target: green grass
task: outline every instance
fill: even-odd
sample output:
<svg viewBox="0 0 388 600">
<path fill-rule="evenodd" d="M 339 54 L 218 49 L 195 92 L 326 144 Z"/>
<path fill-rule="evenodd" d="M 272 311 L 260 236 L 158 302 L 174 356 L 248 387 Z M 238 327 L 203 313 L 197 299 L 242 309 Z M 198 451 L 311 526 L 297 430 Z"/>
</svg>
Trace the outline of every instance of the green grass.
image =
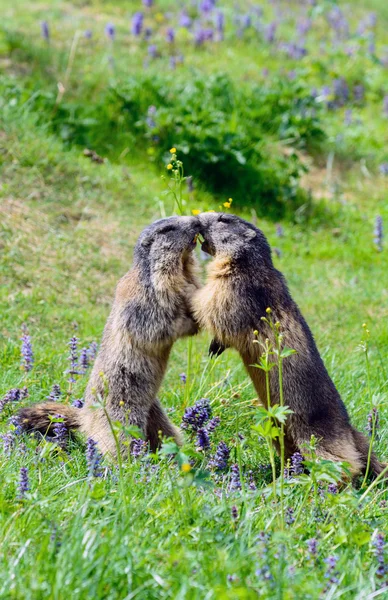
<svg viewBox="0 0 388 600">
<path fill-rule="evenodd" d="M 165 454 L 124 463 L 122 475 L 108 462 L 104 478 L 88 478 L 83 439 L 74 440 L 67 452 L 32 438 L 18 438 L 9 456 L 0 446 L 0 599 L 147 599 L 355 598 L 387 598 L 386 576 L 378 578 L 374 542 L 377 532 L 386 533 L 386 489 L 380 484 L 366 492 L 346 485 L 338 495 L 327 494 L 327 483 L 338 478 L 329 465 L 315 465 L 312 474 L 285 483 L 286 508 L 293 508 L 295 521 L 280 531 L 278 506 L 271 498 L 269 456 L 264 442 L 251 428 L 258 420 L 254 391 L 235 352 L 228 351 L 213 363 L 207 358 L 208 336 L 204 331 L 192 341 L 192 358 L 188 366 L 187 341 L 179 341 L 174 347 L 160 397 L 175 423 L 179 424 L 185 407 L 206 396 L 222 422 L 213 435 L 210 456 L 221 439 L 231 447 L 231 461 L 239 465 L 243 482 L 242 491 L 229 492 L 229 474 L 223 479 L 208 470 L 208 457 L 195 454 L 195 442 L 188 438 L 179 460 L 192 455 L 196 467 L 186 474 Z M 129 19 L 139 2 L 28 2 L 17 0 L 3 10 L 1 42 L 0 215 L 0 400 L 10 388 L 28 386 L 28 403 L 44 400 L 55 382 L 67 390 L 68 340 L 75 334 L 84 346 L 101 337 L 117 281 L 130 267 L 133 246 L 142 227 L 174 209 L 171 197 L 164 195 L 164 165 L 141 132 L 117 124 L 110 130 L 104 122 L 89 139 L 107 160 L 98 165 L 83 155 L 84 145 L 53 125 L 52 100 L 64 76 L 74 31 L 94 28 L 92 46 L 81 39 L 62 103 L 110 112 L 108 88 L 142 76 L 146 47 L 134 44 L 129 35 Z M 388 456 L 387 397 L 388 366 L 387 251 L 377 252 L 372 239 L 376 215 L 388 223 L 388 179 L 380 174 L 377 166 L 386 159 L 386 121 L 382 114 L 382 99 L 386 90 L 386 69 L 366 55 L 350 58 L 333 49 L 321 54 L 318 44 L 327 27 L 320 16 L 316 31 L 308 36 L 309 55 L 302 61 L 291 61 L 248 32 L 239 40 L 228 26 L 224 44 L 195 50 L 180 30 L 178 40 L 186 59 L 176 78 L 189 78 L 197 68 L 205 74 L 226 72 L 236 86 L 263 83 L 262 67 L 281 77 L 293 68 L 305 87 L 321 86 L 338 74 L 366 84 L 366 103 L 352 110 L 362 124 L 344 127 L 344 110 L 318 112 L 325 138 L 311 148 L 297 144 L 296 153 L 311 169 L 300 179 L 303 190 L 313 190 L 313 206 L 305 205 L 281 222 L 285 235 L 278 239 L 274 220 L 256 215 L 242 197 L 234 197 L 233 208 L 244 217 L 255 220 L 281 255 L 275 259 L 313 332 L 328 369 L 345 402 L 355 426 L 365 432 L 372 394 L 379 409 L 380 425 L 375 451 L 382 460 Z M 217 209 L 229 196 L 211 192 L 206 180 L 199 180 L 184 209 Z M 32 338 L 35 362 L 29 374 L 20 369 L 20 339 L 24 323 Z M 387 43 L 387 8 L 382 0 L 374 0 L 369 6 L 378 12 L 377 55 Z M 265 147 L 286 155 L 296 142 L 282 139 L 277 129 L 266 128 Z M 31 488 L 24 500 L 17 499 L 20 467 L 28 467 Z M 358 348 L 364 337 L 363 322 L 369 327 L 370 391 L 364 353 Z M 336 583 L 327 582 L 325 557 L 338 556 Z M 116 23 L 118 34 L 112 51 L 102 33 L 107 21 Z M 47 19 L 53 32 L 50 49 L 39 36 L 39 20 Z M 366 13 L 362 2 L 353 2 L 346 10 L 353 24 Z M 170 82 L 167 57 L 148 69 Z M 0 414 L 2 434 L 9 430 L 8 419 L 18 407 L 9 404 Z M 77 378 L 73 398 L 82 398 L 88 375 Z M 318 538 L 318 557 L 309 557 L 307 539 Z M 293 24 L 287 20 L 281 26 L 282 37 L 291 35 Z M 322 498 L 314 485 L 314 476 L 324 481 Z M 175 2 L 159 2 L 162 12 L 174 8 Z M 178 374 L 191 370 L 186 389 Z M 247 487 L 251 470 L 258 489 Z M 234 3 L 225 2 L 230 22 Z M 115 69 L 110 69 L 108 58 L 114 51 Z M 232 518 L 232 506 L 237 506 L 238 520 Z M 265 3 L 267 21 L 273 8 Z"/>
</svg>

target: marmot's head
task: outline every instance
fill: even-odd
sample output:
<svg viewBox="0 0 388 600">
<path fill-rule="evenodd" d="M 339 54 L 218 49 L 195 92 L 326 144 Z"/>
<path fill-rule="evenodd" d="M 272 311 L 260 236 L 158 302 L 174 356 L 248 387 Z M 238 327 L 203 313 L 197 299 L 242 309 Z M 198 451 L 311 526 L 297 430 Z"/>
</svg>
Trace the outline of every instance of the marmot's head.
<svg viewBox="0 0 388 600">
<path fill-rule="evenodd" d="M 198 216 L 201 226 L 201 233 L 205 240 L 202 245 L 202 249 L 213 256 L 223 255 L 237 258 L 252 257 L 257 259 L 270 265 L 272 264 L 270 247 L 264 235 L 260 230 L 250 223 L 240 218 L 235 215 L 223 213 L 204 213 Z"/>
<path fill-rule="evenodd" d="M 185 257 L 189 255 L 196 246 L 197 237 L 200 231 L 200 223 L 198 218 L 187 216 L 174 216 L 162 219 L 154 222 L 143 230 L 136 244 L 134 253 L 135 261 L 154 260 L 164 260 L 164 258 L 170 256 L 176 258 Z"/>
</svg>

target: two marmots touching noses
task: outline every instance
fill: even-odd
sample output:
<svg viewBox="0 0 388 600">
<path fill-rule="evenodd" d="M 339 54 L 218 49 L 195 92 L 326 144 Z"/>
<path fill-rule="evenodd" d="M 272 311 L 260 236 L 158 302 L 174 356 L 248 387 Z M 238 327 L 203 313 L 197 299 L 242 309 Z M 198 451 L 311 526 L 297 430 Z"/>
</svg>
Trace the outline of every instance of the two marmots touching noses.
<svg viewBox="0 0 388 600">
<path fill-rule="evenodd" d="M 322 361 L 311 332 L 298 307 L 291 297 L 284 276 L 273 266 L 270 247 L 263 233 L 253 225 L 234 215 L 219 213 L 205 213 L 195 217 L 172 217 L 158 220 L 143 231 L 135 245 L 133 267 L 118 283 L 112 309 L 106 324 L 101 345 L 86 390 L 84 407 L 80 409 L 54 402 L 48 402 L 24 408 L 20 411 L 21 422 L 26 431 L 37 430 L 44 434 L 50 432 L 52 416 L 61 413 L 69 430 L 78 429 L 96 441 L 103 452 L 116 455 L 116 444 L 110 423 L 114 421 L 138 426 L 153 451 L 159 446 L 162 437 L 172 437 L 180 444 L 181 433 L 169 420 L 157 398 L 173 343 L 179 338 L 196 334 L 201 327 L 213 335 L 211 353 L 220 354 L 228 346 L 239 352 L 260 399 L 264 403 L 267 396 L 265 373 L 252 365 L 258 362 L 258 345 L 254 343 L 254 330 L 263 341 L 271 335 L 267 324 L 261 319 L 269 306 L 275 320 L 280 323 L 284 344 L 297 352 L 285 360 L 283 366 L 284 403 L 292 410 L 285 425 L 285 449 L 286 459 L 306 445 L 314 434 L 317 441 L 317 454 L 328 459 L 347 462 L 353 476 L 363 472 L 368 462 L 369 444 L 366 438 L 352 427 L 344 404 Z M 201 248 L 214 257 L 208 267 L 208 280 L 202 288 L 197 276 L 197 263 L 193 251 L 199 233 L 205 238 Z M 270 399 L 273 404 L 279 403 L 279 383 L 275 368 L 269 372 Z M 384 467 L 372 453 L 370 460 L 371 470 L 377 475 Z"/>
</svg>

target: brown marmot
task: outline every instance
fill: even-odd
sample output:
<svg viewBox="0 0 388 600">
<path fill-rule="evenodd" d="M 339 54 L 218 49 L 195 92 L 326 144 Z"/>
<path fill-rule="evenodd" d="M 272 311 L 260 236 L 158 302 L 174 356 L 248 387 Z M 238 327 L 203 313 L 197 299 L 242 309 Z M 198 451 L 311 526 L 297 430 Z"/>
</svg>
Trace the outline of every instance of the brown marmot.
<svg viewBox="0 0 388 600">
<path fill-rule="evenodd" d="M 219 213 L 205 213 L 199 216 L 204 237 L 203 250 L 215 257 L 208 267 L 208 280 L 206 286 L 195 293 L 192 302 L 193 314 L 200 325 L 212 333 L 215 338 L 211 345 L 211 352 L 218 354 L 226 347 L 233 347 L 239 351 L 261 401 L 266 399 L 265 373 L 252 365 L 258 362 L 258 345 L 253 343 L 253 331 L 257 330 L 262 341 L 271 337 L 268 325 L 261 320 L 269 306 L 275 320 L 279 321 L 285 346 L 294 349 L 297 353 L 284 360 L 283 368 L 284 403 L 294 412 L 288 416 L 285 431 L 285 449 L 286 459 L 311 440 L 312 433 L 317 439 L 317 454 L 327 459 L 348 462 L 353 476 L 365 470 L 369 448 L 368 440 L 351 426 L 346 408 L 324 365 L 310 330 L 298 307 L 291 297 L 283 275 L 273 266 L 270 247 L 263 233 L 253 225 L 234 215 Z M 270 394 L 272 403 L 279 403 L 279 386 L 277 369 L 271 369 L 270 374 Z M 376 474 L 381 473 L 383 466 L 372 453 L 371 470 Z"/>
<path fill-rule="evenodd" d="M 189 298 L 199 286 L 196 275 L 196 260 L 192 254 L 200 227 L 199 220 L 194 217 L 171 217 L 156 221 L 142 232 L 135 247 L 133 267 L 118 283 L 114 302 L 104 330 L 102 342 L 85 392 L 85 406 L 81 409 L 52 402 L 48 402 L 24 408 L 20 411 L 20 422 L 26 431 L 37 430 L 43 434 L 50 433 L 52 428 L 49 416 L 63 415 L 65 424 L 69 430 L 77 429 L 95 440 L 103 452 L 115 455 L 116 448 L 109 421 L 118 421 L 123 424 L 135 425 L 142 431 L 152 450 L 156 449 L 160 441 L 160 433 L 166 437 L 174 437 L 177 442 L 182 442 L 179 430 L 170 422 L 156 396 L 164 375 L 172 345 L 178 338 L 195 334 L 198 329 L 189 311 Z M 104 401 L 108 419 L 103 409 L 93 407 L 100 399 Z"/>
</svg>

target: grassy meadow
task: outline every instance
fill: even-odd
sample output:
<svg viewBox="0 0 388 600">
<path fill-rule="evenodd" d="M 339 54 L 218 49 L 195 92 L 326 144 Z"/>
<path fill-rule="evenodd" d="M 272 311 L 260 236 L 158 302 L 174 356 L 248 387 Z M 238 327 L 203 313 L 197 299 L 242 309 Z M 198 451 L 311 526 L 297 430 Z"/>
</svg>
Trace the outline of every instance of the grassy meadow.
<svg viewBox="0 0 388 600">
<path fill-rule="evenodd" d="M 79 351 L 100 340 L 118 279 L 130 268 L 134 244 L 142 228 L 157 218 L 175 213 L 174 176 L 167 168 L 173 146 L 189 178 L 182 183 L 184 213 L 224 208 L 257 223 L 272 244 L 275 266 L 282 271 L 314 335 L 321 354 L 357 428 L 367 434 L 373 428 L 373 448 L 381 460 L 388 460 L 388 295 L 386 230 L 388 219 L 388 6 L 384 0 L 295 2 L 197 1 L 86 0 L 33 2 L 0 0 L 0 367 L 0 598 L 5 600 L 168 599 L 388 599 L 387 494 L 385 483 L 359 480 L 355 486 L 341 484 L 341 468 L 313 457 L 308 475 L 292 470 L 284 480 L 284 497 L 279 497 L 280 466 L 274 494 L 267 441 L 256 430 L 261 417 L 255 393 L 235 352 L 229 351 L 210 361 L 207 332 L 175 344 L 159 397 L 177 426 L 187 409 L 206 397 L 219 424 L 210 435 L 210 448 L 199 451 L 195 433 L 185 432 L 186 442 L 180 451 L 168 442 L 157 455 L 142 453 L 118 465 L 103 461 L 99 473 L 89 468 L 84 439 L 74 439 L 66 446 L 21 434 L 14 416 L 21 405 L 45 400 L 58 384 L 65 403 L 82 399 L 90 367 L 80 368 L 74 384 L 69 384 L 69 339 L 77 337 Z M 22 336 L 29 336 L 34 360 L 21 358 Z M 230 451 L 221 470 L 214 465 L 222 441 Z"/>
</svg>

